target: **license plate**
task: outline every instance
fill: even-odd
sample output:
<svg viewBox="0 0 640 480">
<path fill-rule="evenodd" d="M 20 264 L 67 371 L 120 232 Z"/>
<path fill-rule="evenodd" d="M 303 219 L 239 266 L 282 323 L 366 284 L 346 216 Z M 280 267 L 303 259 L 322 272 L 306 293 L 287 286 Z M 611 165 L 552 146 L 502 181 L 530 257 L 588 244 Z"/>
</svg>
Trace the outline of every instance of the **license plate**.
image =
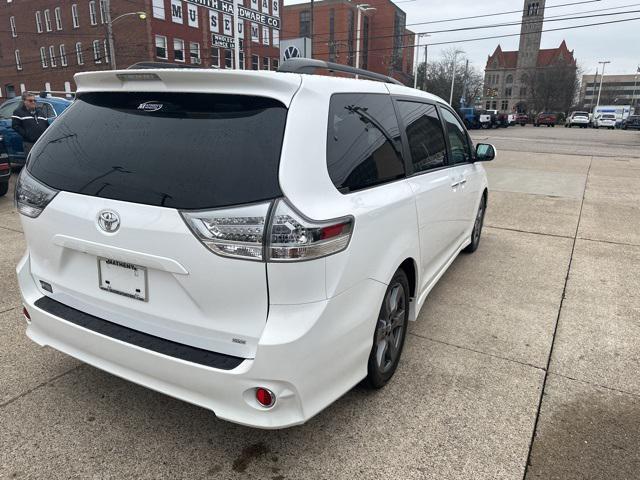
<svg viewBox="0 0 640 480">
<path fill-rule="evenodd" d="M 104 258 L 98 258 L 98 265 L 99 285 L 100 289 L 116 294 L 143 301 L 147 301 L 147 268 L 125 262 Z"/>
</svg>

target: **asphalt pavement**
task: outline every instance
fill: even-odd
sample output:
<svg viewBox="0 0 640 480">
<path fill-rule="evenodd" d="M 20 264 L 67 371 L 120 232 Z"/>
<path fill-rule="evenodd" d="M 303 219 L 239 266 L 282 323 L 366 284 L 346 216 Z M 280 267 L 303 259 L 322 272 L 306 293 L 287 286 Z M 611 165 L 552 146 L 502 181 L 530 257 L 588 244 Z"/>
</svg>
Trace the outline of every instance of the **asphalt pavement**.
<svg viewBox="0 0 640 480">
<path fill-rule="evenodd" d="M 490 183 L 489 205 L 481 245 L 474 255 L 460 255 L 432 292 L 417 321 L 412 323 L 400 366 L 391 384 L 375 393 L 358 386 L 303 426 L 279 431 L 259 431 L 218 420 L 210 412 L 119 379 L 27 339 L 14 269 L 25 248 L 19 220 L 9 196 L 0 201 L 0 478 L 68 478 L 373 479 L 589 479 L 624 480 L 640 478 L 640 196 L 640 132 L 519 127 L 473 132 L 474 140 L 495 143 L 500 158 L 486 165 Z"/>
</svg>

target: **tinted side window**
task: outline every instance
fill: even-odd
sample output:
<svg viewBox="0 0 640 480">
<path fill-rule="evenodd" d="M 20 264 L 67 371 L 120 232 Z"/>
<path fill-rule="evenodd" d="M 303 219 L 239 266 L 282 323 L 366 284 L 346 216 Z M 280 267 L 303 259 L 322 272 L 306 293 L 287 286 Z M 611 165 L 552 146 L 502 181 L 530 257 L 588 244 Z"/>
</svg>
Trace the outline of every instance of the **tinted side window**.
<svg viewBox="0 0 640 480">
<path fill-rule="evenodd" d="M 428 104 L 406 101 L 398 101 L 398 108 L 405 127 L 412 159 L 413 168 L 416 173 L 444 166 L 446 162 L 446 144 L 441 122 L 435 106 Z"/>
<path fill-rule="evenodd" d="M 400 134 L 394 109 L 390 96 L 379 94 L 357 94 L 336 94 L 331 97 L 329 116 L 327 147 L 327 166 L 330 177 L 336 187 L 343 193 L 359 190 L 403 177 L 405 173 L 403 161 L 399 152 Z"/>
<path fill-rule="evenodd" d="M 472 158 L 471 149 L 466 132 L 464 128 L 453 114 L 448 110 L 443 108 L 441 109 L 446 128 L 451 148 L 452 160 L 454 164 L 468 162 L 470 162 Z"/>
</svg>

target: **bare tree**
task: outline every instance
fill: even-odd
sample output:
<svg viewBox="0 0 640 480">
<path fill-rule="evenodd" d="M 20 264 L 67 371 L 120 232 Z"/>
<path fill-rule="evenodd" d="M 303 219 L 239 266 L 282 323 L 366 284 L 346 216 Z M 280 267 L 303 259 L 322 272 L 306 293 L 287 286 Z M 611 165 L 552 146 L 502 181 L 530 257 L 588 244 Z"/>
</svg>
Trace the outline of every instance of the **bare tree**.
<svg viewBox="0 0 640 480">
<path fill-rule="evenodd" d="M 559 63 L 546 67 L 537 69 L 529 73 L 526 77 L 527 88 L 530 94 L 532 110 L 535 112 L 550 111 L 557 112 L 567 112 L 575 102 L 577 93 L 579 89 L 579 81 L 578 70 L 576 66 L 563 63 Z"/>
<path fill-rule="evenodd" d="M 483 87 L 483 74 L 474 66 L 470 63 L 468 69 L 465 71 L 467 57 L 463 54 L 457 54 L 456 58 L 454 92 L 453 97 L 453 107 L 457 110 L 460 106 L 460 100 L 464 94 L 467 104 L 472 104 L 476 97 L 481 96 Z M 427 73 L 427 91 L 444 99 L 448 100 L 450 95 L 452 68 L 455 54 L 455 49 L 449 49 L 444 52 L 440 58 L 428 62 Z M 419 87 L 424 85 L 425 64 L 423 62 L 418 65 L 417 76 L 417 83 Z"/>
</svg>

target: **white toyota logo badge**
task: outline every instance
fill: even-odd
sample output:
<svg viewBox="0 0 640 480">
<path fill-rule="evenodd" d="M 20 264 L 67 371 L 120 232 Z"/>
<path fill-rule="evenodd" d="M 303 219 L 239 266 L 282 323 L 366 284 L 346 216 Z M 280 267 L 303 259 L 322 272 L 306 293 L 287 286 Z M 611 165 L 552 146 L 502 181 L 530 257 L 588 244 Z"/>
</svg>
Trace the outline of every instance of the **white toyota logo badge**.
<svg viewBox="0 0 640 480">
<path fill-rule="evenodd" d="M 119 215 L 115 212 L 111 210 L 104 210 L 99 212 L 97 220 L 100 228 L 104 231 L 108 233 L 115 233 L 119 229 L 120 225 L 120 219 Z"/>
</svg>

